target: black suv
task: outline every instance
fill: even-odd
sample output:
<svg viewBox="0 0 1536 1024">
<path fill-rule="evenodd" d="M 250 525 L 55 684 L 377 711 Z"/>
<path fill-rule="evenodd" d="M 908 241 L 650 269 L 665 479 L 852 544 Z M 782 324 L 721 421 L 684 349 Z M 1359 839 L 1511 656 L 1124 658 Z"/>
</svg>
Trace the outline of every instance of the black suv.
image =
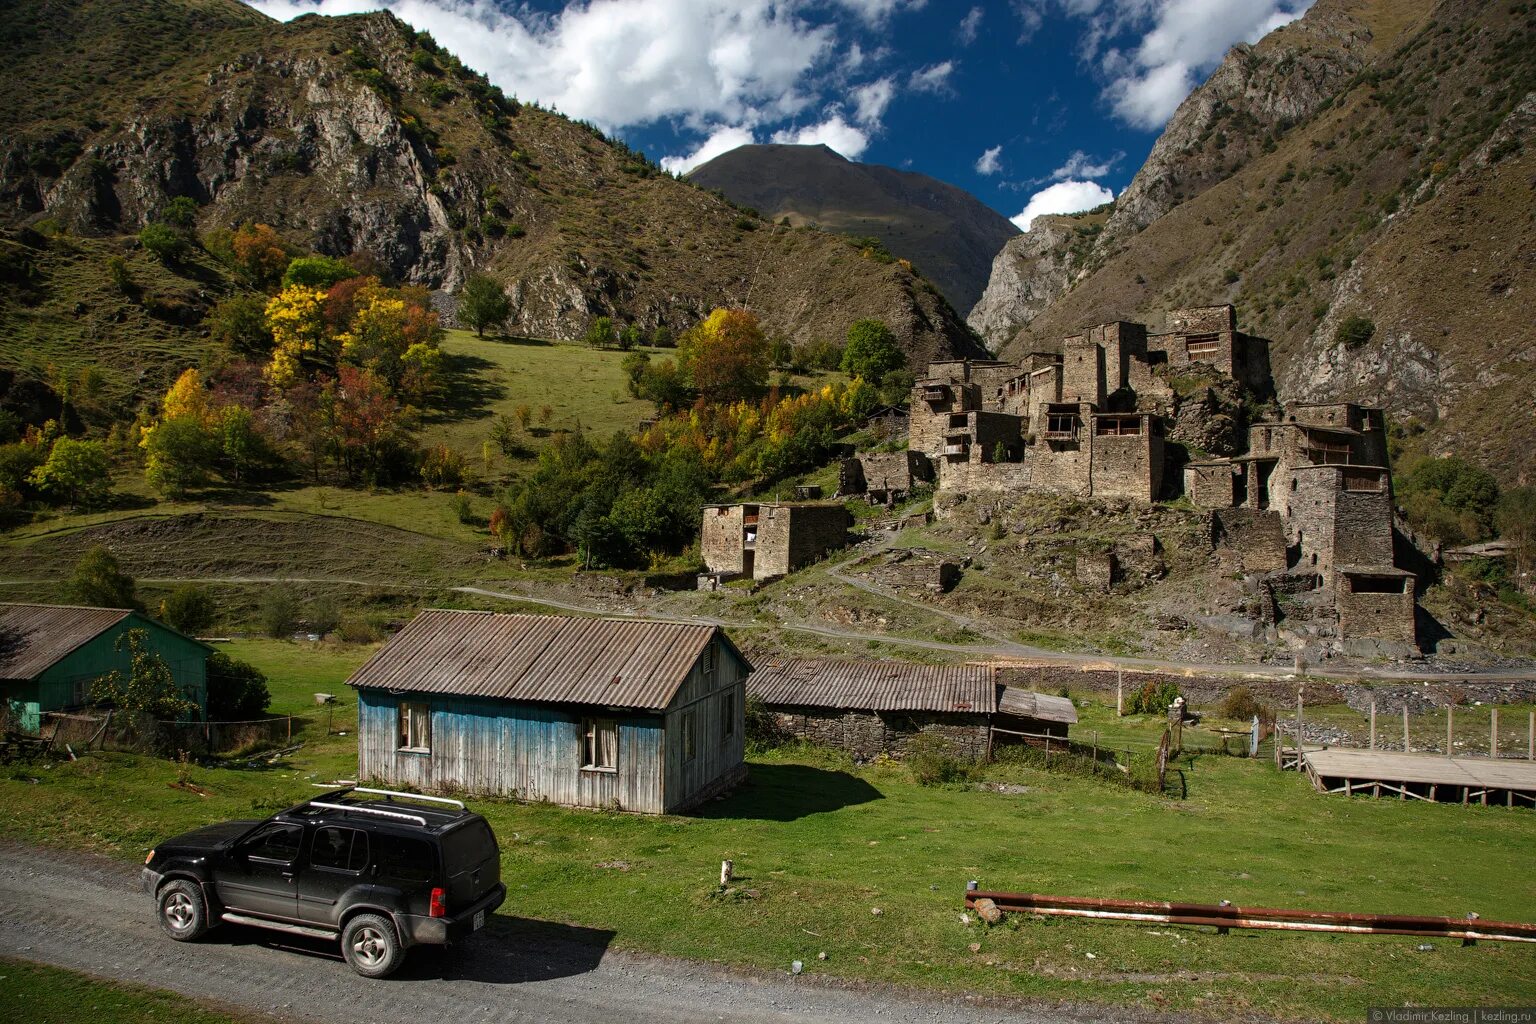
<svg viewBox="0 0 1536 1024">
<path fill-rule="evenodd" d="M 155 898 L 161 927 L 174 939 L 189 942 L 220 921 L 257 926 L 289 933 L 340 940 L 346 960 L 360 975 L 383 978 L 398 968 L 411 944 L 447 944 L 480 928 L 505 897 L 498 846 L 488 823 L 457 800 L 352 787 L 330 792 L 261 821 L 232 821 L 200 828 L 160 844 L 146 857 L 141 886 Z"/>
</svg>

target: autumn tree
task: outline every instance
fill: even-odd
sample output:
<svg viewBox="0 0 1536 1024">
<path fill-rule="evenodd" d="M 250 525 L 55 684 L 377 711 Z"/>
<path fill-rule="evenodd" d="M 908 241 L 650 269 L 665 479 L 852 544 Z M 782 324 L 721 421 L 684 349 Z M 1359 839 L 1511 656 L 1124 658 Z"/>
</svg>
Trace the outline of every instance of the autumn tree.
<svg viewBox="0 0 1536 1024">
<path fill-rule="evenodd" d="M 45 460 L 31 472 L 30 482 L 53 499 L 77 507 L 91 506 L 102 501 L 110 491 L 110 466 L 105 450 L 100 442 L 59 437 L 53 443 Z"/>
<path fill-rule="evenodd" d="M 282 275 L 281 284 L 284 289 L 297 285 L 323 290 L 328 289 L 343 280 L 356 276 L 356 272 L 351 265 L 342 260 L 319 254 L 293 258 L 288 264 Z"/>
<path fill-rule="evenodd" d="M 273 345 L 272 335 L 267 323 L 265 311 L 268 299 L 260 294 L 242 293 L 222 300 L 214 307 L 206 321 L 215 340 L 237 354 L 246 357 L 265 359 L 270 356 Z"/>
<path fill-rule="evenodd" d="M 266 319 L 274 340 L 272 358 L 267 369 L 268 380 L 276 387 L 285 388 L 305 377 L 310 368 L 332 362 L 328 357 L 329 339 L 325 328 L 324 311 L 325 293 L 305 286 L 296 285 L 283 291 L 267 303 Z"/>
<path fill-rule="evenodd" d="M 502 285 L 488 275 L 475 273 L 466 280 L 459 293 L 457 302 L 458 316 L 461 322 L 476 331 L 477 336 L 483 337 L 486 328 L 496 328 L 504 325 L 511 312 L 511 302 Z"/>
<path fill-rule="evenodd" d="M 770 367 L 767 341 L 755 315 L 743 309 L 716 309 L 704 321 L 687 331 L 679 340 L 678 349 L 681 362 L 693 386 L 703 397 L 712 402 L 729 402 L 760 394 L 766 383 Z"/>
<path fill-rule="evenodd" d="M 229 239 L 230 254 L 236 268 L 254 285 L 263 289 L 276 285 L 289 263 L 292 255 L 280 235 L 267 224 L 246 224 L 237 229 Z"/>
</svg>

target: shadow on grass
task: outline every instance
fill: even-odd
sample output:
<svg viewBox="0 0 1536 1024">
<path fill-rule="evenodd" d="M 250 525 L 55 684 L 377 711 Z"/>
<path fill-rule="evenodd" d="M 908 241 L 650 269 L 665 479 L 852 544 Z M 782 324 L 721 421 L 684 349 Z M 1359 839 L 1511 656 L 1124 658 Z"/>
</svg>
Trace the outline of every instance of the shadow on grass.
<svg viewBox="0 0 1536 1024">
<path fill-rule="evenodd" d="M 748 779 L 722 801 L 710 802 L 696 812 L 696 817 L 708 819 L 732 819 L 741 818 L 786 822 L 882 799 L 882 794 L 866 781 L 849 773 L 799 764 L 773 764 L 751 763 Z"/>
<path fill-rule="evenodd" d="M 485 336 L 483 340 L 493 341 L 504 344 L 531 347 L 550 347 L 557 344 L 551 340 L 522 336 L 499 334 Z"/>
<path fill-rule="evenodd" d="M 582 975 L 597 969 L 615 935 L 614 931 L 499 915 L 490 917 L 483 929 L 449 947 L 412 946 L 400 970 L 387 981 L 476 981 L 489 984 L 521 984 Z M 249 926 L 227 924 L 210 931 L 203 942 L 233 946 L 261 946 L 301 956 L 338 961 L 341 985 L 352 975 L 340 963 L 343 959 L 337 941 L 283 934 Z M 378 984 L 358 978 L 362 984 Z"/>
<path fill-rule="evenodd" d="M 442 393 L 442 404 L 424 417 L 431 422 L 451 422 L 486 418 L 492 415 L 490 405 L 506 396 L 506 388 L 501 383 L 488 379 L 487 374 L 497 368 L 493 362 L 479 356 L 460 353 L 445 353 L 445 363 L 448 371 L 449 383 Z"/>
</svg>

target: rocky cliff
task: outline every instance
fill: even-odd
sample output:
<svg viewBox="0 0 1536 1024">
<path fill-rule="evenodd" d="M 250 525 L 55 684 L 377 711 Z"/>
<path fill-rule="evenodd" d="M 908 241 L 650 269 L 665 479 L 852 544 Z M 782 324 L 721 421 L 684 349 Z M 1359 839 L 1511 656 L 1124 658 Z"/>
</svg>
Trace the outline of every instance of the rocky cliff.
<svg viewBox="0 0 1536 1024">
<path fill-rule="evenodd" d="M 161 215 L 175 195 L 195 198 L 202 231 L 250 221 L 270 223 L 295 242 L 332 254 L 367 253 L 400 279 L 451 290 L 476 268 L 502 279 L 515 299 L 513 330 L 542 336 L 577 337 L 595 315 L 680 330 L 718 304 L 743 304 L 759 313 L 770 331 L 797 341 L 841 337 L 854 318 L 878 317 L 891 324 L 914 360 L 982 352 L 977 340 L 930 284 L 900 266 L 866 258 L 843 239 L 813 231 L 780 229 L 657 171 L 641 157 L 589 127 L 507 98 L 431 41 L 388 13 L 274 23 L 233 0 L 153 0 L 143 3 L 48 0 L 45 32 L 31 33 L 40 12 L 12 6 L 0 13 L 0 34 L 17 53 L 5 76 L 7 94 L 25 98 L 0 114 L 0 217 L 10 227 L 43 222 L 78 235 L 128 233 Z"/>
<path fill-rule="evenodd" d="M 1382 400 L 1397 418 L 1427 423 L 1434 448 L 1469 453 L 1511 482 L 1529 481 L 1536 470 L 1536 424 L 1528 410 L 1536 386 L 1536 357 L 1517 297 L 1536 289 L 1536 154 L 1529 142 L 1536 81 L 1536 25 L 1520 5 L 1474 1 L 1320 0 L 1306 16 L 1249 48 L 1237 47 L 1210 80 L 1185 101 L 1085 255 L 1070 253 L 1080 234 L 1012 242 L 1045 272 L 1025 283 L 1001 256 L 993 278 L 999 296 L 1026 295 L 973 311 L 972 321 L 1010 354 L 1051 346 L 1086 323 L 1130 317 L 1158 325 L 1163 309 L 1233 301 L 1245 329 L 1269 338 L 1282 398 Z M 1338 340 L 1338 325 L 1351 316 L 1371 321 L 1370 339 L 1348 347 Z"/>
</svg>

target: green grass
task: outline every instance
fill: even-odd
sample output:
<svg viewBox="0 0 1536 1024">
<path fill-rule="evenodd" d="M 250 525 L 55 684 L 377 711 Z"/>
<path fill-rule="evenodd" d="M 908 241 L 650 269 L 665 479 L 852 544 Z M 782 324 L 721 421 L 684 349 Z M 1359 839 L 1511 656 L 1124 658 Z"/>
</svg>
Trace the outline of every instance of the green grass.
<svg viewBox="0 0 1536 1024">
<path fill-rule="evenodd" d="M 904 767 L 890 761 L 857 768 L 842 756 L 802 747 L 754 755 L 748 784 L 692 817 L 653 817 L 475 800 L 502 840 L 510 915 L 612 931 L 614 946 L 778 971 L 800 958 L 813 973 L 955 991 L 1290 1017 L 1357 1019 L 1368 1004 L 1515 1004 L 1529 1000 L 1536 951 L 1495 942 L 1416 953 L 1416 938 L 1240 933 L 1012 918 L 992 929 L 961 923 L 963 883 L 1043 892 L 1458 916 L 1474 909 L 1489 919 L 1536 920 L 1536 884 L 1528 868 L 1536 818 L 1522 811 L 1319 796 L 1296 774 L 1279 774 L 1266 762 L 1196 755 L 1177 762 L 1173 778 L 1187 799 L 1159 798 L 1114 785 L 1017 766 L 993 767 L 987 777 L 1026 787 L 1013 794 L 914 785 Z M 310 727 L 301 752 L 275 768 L 193 767 L 191 777 L 210 797 L 171 788 L 175 763 L 128 754 L 93 754 L 73 763 L 14 766 L 0 777 L 0 834 L 135 859 L 167 835 L 213 820 L 269 813 L 356 769 L 354 739 Z M 277 705 L 298 710 L 317 688 L 333 692 L 367 649 L 245 640 L 229 649 L 269 672 Z M 1106 745 L 1161 734 L 1154 719 L 1118 719 L 1099 703 L 1081 710 L 1080 740 L 1098 728 Z M 734 859 L 738 878 L 730 893 L 715 889 L 720 859 Z"/>
<path fill-rule="evenodd" d="M 552 431 L 581 429 L 596 438 L 606 438 L 616 431 L 634 431 L 641 420 L 654 415 L 652 404 L 629 396 L 621 366 L 625 353 L 615 350 L 598 350 L 578 343 L 502 338 L 478 338 L 470 331 L 450 330 L 442 346 L 456 375 L 457 401 L 449 410 L 430 416 L 420 438 L 425 444 L 445 443 L 477 461 L 494 419 L 500 415 L 514 416 L 518 405 L 529 406 L 531 432 L 522 435 L 525 448 L 537 450 Z M 648 350 L 654 359 L 675 355 L 667 350 Z M 546 404 L 552 415 L 545 421 L 539 413 Z M 497 465 L 505 464 L 498 454 Z"/>
<path fill-rule="evenodd" d="M 266 639 L 241 639 L 217 646 L 232 657 L 256 666 L 267 675 L 270 695 L 269 710 L 275 713 L 296 714 L 313 714 L 318 710 L 313 696 L 317 691 L 336 695 L 339 704 L 346 705 L 355 724 L 355 693 L 345 686 L 346 680 L 378 646 L 326 642 L 308 642 Z"/>
<path fill-rule="evenodd" d="M 0 1019 L 38 1024 L 76 1024 L 84 1019 L 122 1024 L 223 1024 L 273 1020 L 265 1015 L 243 1014 L 237 1016 L 176 994 L 135 984 L 103 981 L 81 973 L 0 956 Z"/>
</svg>

